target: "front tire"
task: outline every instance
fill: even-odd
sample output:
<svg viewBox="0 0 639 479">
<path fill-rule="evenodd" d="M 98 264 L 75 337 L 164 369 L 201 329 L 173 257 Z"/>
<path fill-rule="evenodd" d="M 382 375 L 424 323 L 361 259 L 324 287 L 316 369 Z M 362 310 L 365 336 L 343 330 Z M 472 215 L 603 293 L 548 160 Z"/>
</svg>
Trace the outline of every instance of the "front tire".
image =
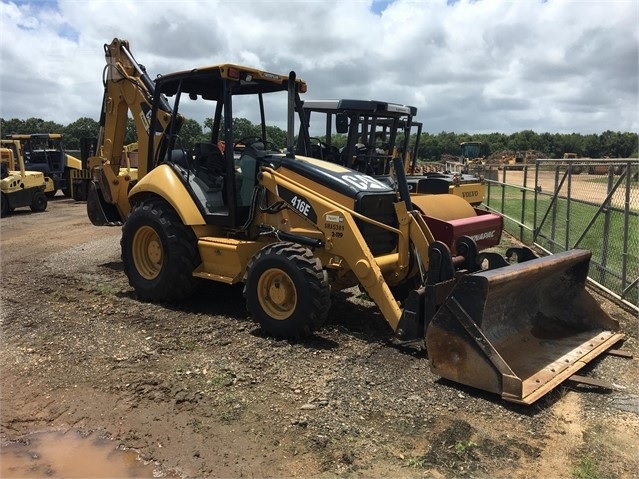
<svg viewBox="0 0 639 479">
<path fill-rule="evenodd" d="M 164 199 L 156 198 L 137 204 L 123 225 L 121 244 L 122 259 L 125 273 L 138 298 L 149 301 L 168 302 L 181 300 L 191 295 L 197 285 L 197 280 L 192 273 L 200 263 L 199 253 L 197 247 L 197 239 L 191 228 L 183 224 L 180 218 L 170 205 Z"/>
<path fill-rule="evenodd" d="M 277 337 L 296 338 L 308 336 L 324 324 L 330 307 L 330 289 L 325 272 L 319 259 L 315 258 L 309 249 L 293 243 L 279 242 L 268 246 L 256 253 L 248 264 L 244 278 L 244 295 L 248 310 L 259 323 L 264 331 Z"/>
<path fill-rule="evenodd" d="M 46 210 L 48 203 L 47 197 L 43 191 L 37 191 L 32 198 L 32 202 L 29 208 L 34 212 L 43 212 Z"/>
</svg>

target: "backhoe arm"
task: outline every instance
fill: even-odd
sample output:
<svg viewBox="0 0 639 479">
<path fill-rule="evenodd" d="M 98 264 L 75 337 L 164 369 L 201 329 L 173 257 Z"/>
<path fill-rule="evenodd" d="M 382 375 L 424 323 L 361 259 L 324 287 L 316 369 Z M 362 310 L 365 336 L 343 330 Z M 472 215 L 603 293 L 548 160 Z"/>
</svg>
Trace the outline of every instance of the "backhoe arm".
<svg viewBox="0 0 639 479">
<path fill-rule="evenodd" d="M 154 156 L 160 151 L 158 147 L 171 120 L 171 109 L 166 100 L 160 99 L 156 112 L 156 134 L 150 136 L 149 132 L 155 88 L 154 84 L 142 65 L 137 64 L 131 54 L 126 40 L 114 39 L 111 44 L 104 46 L 106 62 L 104 81 L 104 92 L 100 122 L 100 132 L 96 156 L 89 159 L 89 166 L 93 175 L 95 190 L 88 198 L 89 215 L 93 224 L 111 224 L 124 221 L 130 210 L 128 195 L 132 178 L 121 159 L 125 141 L 129 111 L 135 124 L 140 162 L 137 173 L 137 179 L 141 179 L 152 168 L 157 164 L 157 158 L 149 159 L 149 147 L 153 147 Z M 149 144 L 151 136 L 155 145 Z"/>
</svg>

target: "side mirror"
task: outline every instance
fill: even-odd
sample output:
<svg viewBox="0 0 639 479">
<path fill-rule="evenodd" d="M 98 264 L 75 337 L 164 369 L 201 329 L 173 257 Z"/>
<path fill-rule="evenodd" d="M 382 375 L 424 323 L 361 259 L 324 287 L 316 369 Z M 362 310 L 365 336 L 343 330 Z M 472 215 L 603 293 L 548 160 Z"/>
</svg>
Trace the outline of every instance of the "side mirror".
<svg viewBox="0 0 639 479">
<path fill-rule="evenodd" d="M 347 115 L 342 113 L 336 115 L 336 129 L 337 133 L 344 134 L 348 133 L 349 119 Z"/>
</svg>

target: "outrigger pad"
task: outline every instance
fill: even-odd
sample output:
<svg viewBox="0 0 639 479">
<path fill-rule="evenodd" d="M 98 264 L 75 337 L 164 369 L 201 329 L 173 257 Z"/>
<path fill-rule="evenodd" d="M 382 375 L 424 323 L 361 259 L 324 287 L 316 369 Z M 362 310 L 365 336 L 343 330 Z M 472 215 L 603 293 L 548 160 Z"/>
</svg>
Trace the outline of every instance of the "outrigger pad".
<svg viewBox="0 0 639 479">
<path fill-rule="evenodd" d="M 572 250 L 517 264 L 462 276 L 445 302 L 438 310 L 426 331 L 426 345 L 432 371 L 440 376 L 463 384 L 499 394 L 506 400 L 530 405 L 551 390 L 624 337 L 619 331 L 619 324 L 607 314 L 585 288 L 591 252 L 586 250 Z"/>
</svg>

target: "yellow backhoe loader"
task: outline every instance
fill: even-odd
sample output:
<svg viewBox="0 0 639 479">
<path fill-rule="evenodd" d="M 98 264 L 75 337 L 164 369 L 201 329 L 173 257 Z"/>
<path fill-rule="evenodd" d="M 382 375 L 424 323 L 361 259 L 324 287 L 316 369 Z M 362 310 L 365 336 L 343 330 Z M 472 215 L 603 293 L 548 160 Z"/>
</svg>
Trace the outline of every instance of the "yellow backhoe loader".
<svg viewBox="0 0 639 479">
<path fill-rule="evenodd" d="M 511 251 L 516 264 L 499 255 L 479 251 L 476 242 L 466 234 L 440 238 L 429 229 L 426 218 L 432 210 L 455 231 L 461 222 L 482 223 L 483 218 L 468 213 L 469 203 L 454 195 L 409 195 L 401 158 L 393 161 L 397 182 L 392 186 L 350 167 L 297 154 L 293 145 L 295 113 L 303 111 L 300 95 L 307 85 L 292 73 L 281 75 L 227 63 L 162 75 L 153 80 L 131 55 L 127 41 L 116 39 L 105 46 L 106 63 L 99 149 L 103 154 L 89 159 L 93 177 L 87 203 L 88 216 L 95 225 L 122 225 L 121 247 L 124 270 L 138 298 L 153 301 L 178 301 L 192 294 L 198 280 L 205 279 L 231 284 L 243 282 L 247 308 L 267 333 L 283 337 L 301 337 L 319 329 L 329 313 L 331 291 L 360 286 L 375 303 L 400 340 L 425 343 L 432 370 L 443 377 L 499 394 L 508 401 L 531 404 L 622 338 L 618 324 L 602 310 L 584 288 L 591 252 L 580 250 L 539 258 L 526 248 Z M 136 122 L 139 155 L 137 181 L 120 170 L 128 110 Z M 270 116 L 281 95 L 281 105 L 287 105 L 287 152 L 270 143 L 265 122 L 280 119 Z M 213 113 L 210 141 L 190 144 L 180 130 L 185 118 L 197 118 Z M 234 138 L 233 111 L 249 116 L 252 106 L 261 125 L 261 136 L 253 138 Z M 232 145 L 244 145 L 236 159 Z"/>
</svg>

